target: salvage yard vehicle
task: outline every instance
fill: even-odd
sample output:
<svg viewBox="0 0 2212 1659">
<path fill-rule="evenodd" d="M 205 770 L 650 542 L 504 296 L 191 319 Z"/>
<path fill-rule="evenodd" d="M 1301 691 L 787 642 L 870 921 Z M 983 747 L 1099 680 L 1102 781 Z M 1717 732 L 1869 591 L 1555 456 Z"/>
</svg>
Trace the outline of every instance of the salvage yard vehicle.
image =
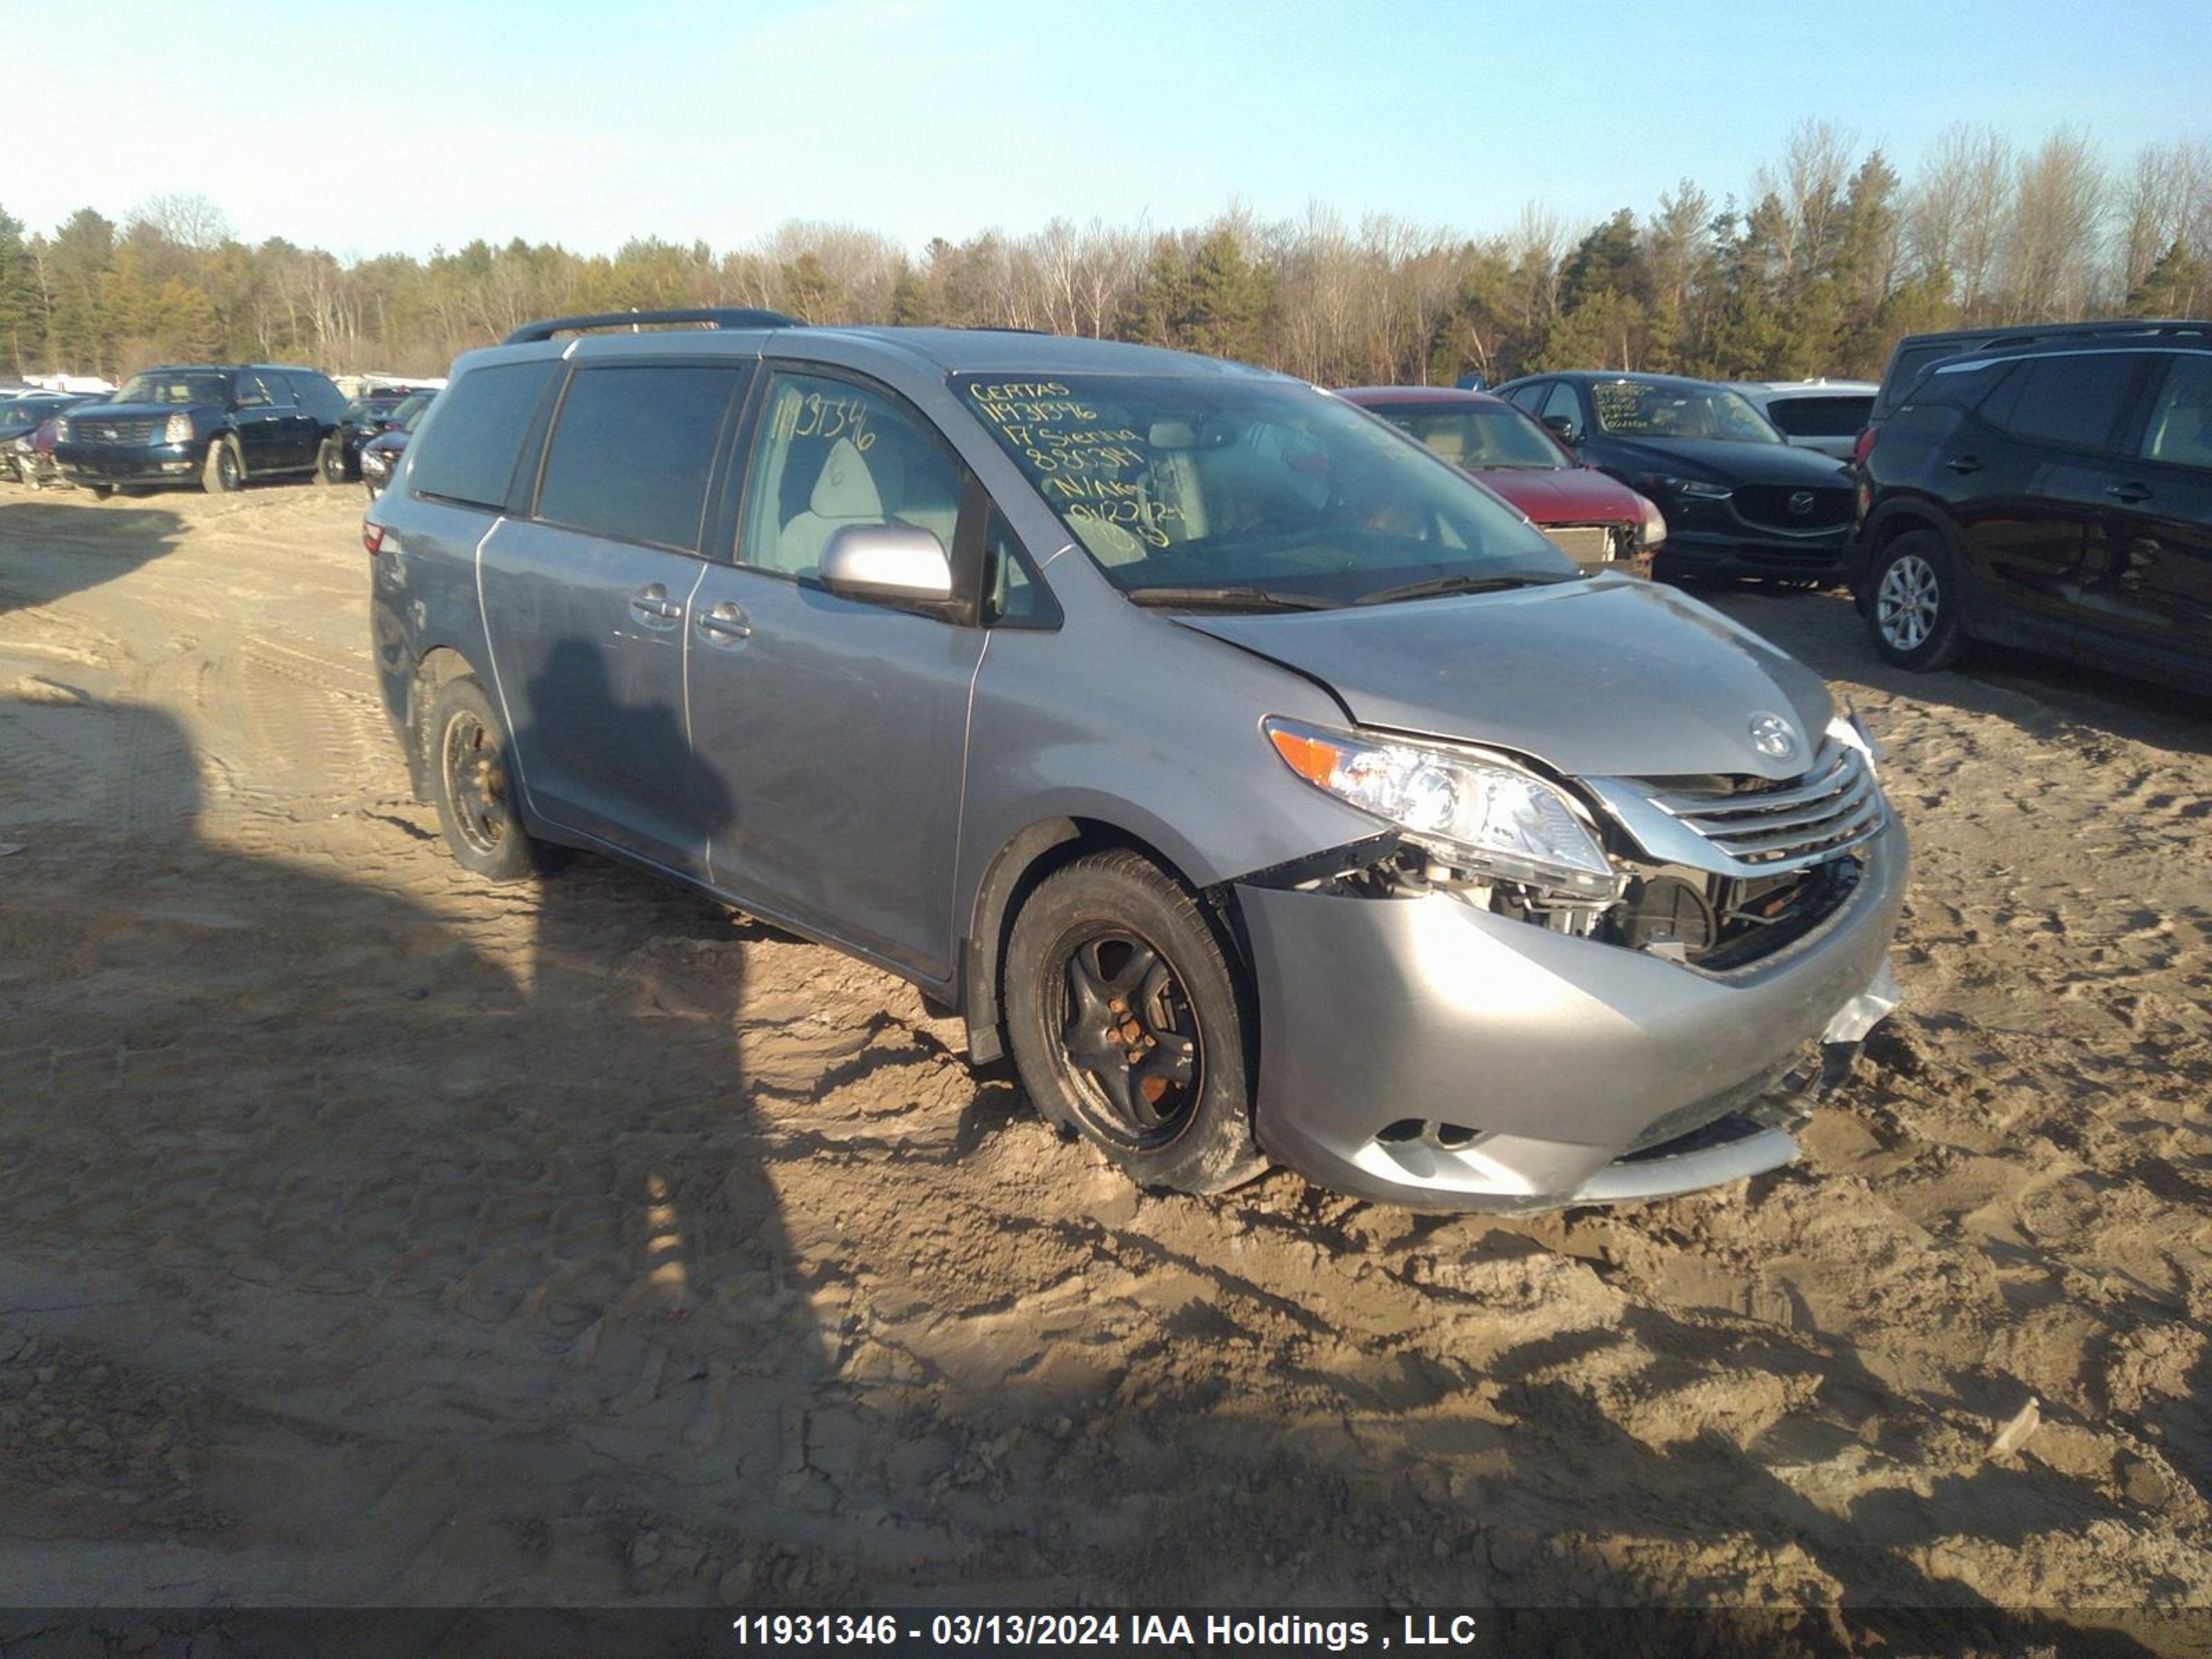
<svg viewBox="0 0 2212 1659">
<path fill-rule="evenodd" d="M 1583 570 L 1610 566 L 1648 574 L 1654 553 L 1666 535 L 1665 520 L 1655 503 L 1617 480 L 1582 464 L 1534 419 L 1496 397 L 1472 390 L 1377 386 L 1346 389 L 1338 395 L 1383 417 L 1516 508 Z"/>
<path fill-rule="evenodd" d="M 1741 394 L 1792 444 L 1839 460 L 1852 459 L 1858 434 L 1869 423 L 1877 386 L 1872 381 L 1820 379 L 1796 381 L 1736 381 L 1729 388 Z"/>
<path fill-rule="evenodd" d="M 1851 480 L 1838 461 L 1794 447 L 1737 392 L 1720 385 L 1673 376 L 1578 371 L 1543 374 L 1510 382 L 1496 393 L 1538 418 L 1581 459 L 1652 498 L 1666 517 L 1667 543 L 1655 567 L 1662 578 L 1759 577 L 1817 585 L 1839 581 L 1852 513 Z"/>
<path fill-rule="evenodd" d="M 59 394 L 35 392 L 0 401 L 0 475 L 26 484 L 42 484 L 52 472 L 51 442 L 42 451 L 39 434 L 52 422 L 73 410 L 99 401 L 94 394 Z"/>
<path fill-rule="evenodd" d="M 1950 666 L 1975 639 L 2001 641 L 2192 690 L 2212 693 L 2212 324 L 2093 332 L 2002 345 L 1986 343 L 1927 367 L 1878 428 L 1862 463 L 1861 513 L 1851 554 L 1852 588 L 1878 653 L 1892 665 L 1920 671 Z"/>
<path fill-rule="evenodd" d="M 357 470 L 368 496 L 372 501 L 390 481 L 398 461 L 436 394 L 427 392 L 412 394 L 399 405 L 385 428 L 361 444 L 356 459 Z"/>
<path fill-rule="evenodd" d="M 1653 1199 L 1747 1176 L 1787 1162 L 1814 1072 L 1839 1073 L 1896 996 L 1887 959 L 1908 860 L 1863 729 L 1807 668 L 1688 597 L 1613 572 L 1586 576 L 1515 512 L 1405 435 L 1307 384 L 1247 367 L 1146 347 L 1004 331 L 802 327 L 769 313 L 716 310 L 550 319 L 464 357 L 363 524 L 381 693 L 415 779 L 461 865 L 495 881 L 528 876 L 549 842 L 608 852 L 887 969 L 963 1019 L 975 1063 L 1011 1056 L 1035 1105 L 1146 1186 L 1212 1193 L 1284 1163 L 1322 1185 L 1412 1207 L 1519 1209 Z"/>
<path fill-rule="evenodd" d="M 298 474 L 330 478 L 330 456 L 346 421 L 347 402 L 327 376 L 311 369 L 270 364 L 167 366 L 143 371 L 81 417 L 65 417 L 58 430 L 55 459 L 65 477 L 103 496 L 117 487 L 198 483 L 210 494 L 237 490 L 256 477 Z"/>
</svg>

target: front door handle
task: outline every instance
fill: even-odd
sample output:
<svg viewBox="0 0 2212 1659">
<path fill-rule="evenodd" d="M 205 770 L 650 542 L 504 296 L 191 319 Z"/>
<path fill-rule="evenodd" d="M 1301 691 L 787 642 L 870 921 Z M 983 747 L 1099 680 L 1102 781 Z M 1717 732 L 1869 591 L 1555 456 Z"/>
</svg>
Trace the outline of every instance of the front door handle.
<svg viewBox="0 0 2212 1659">
<path fill-rule="evenodd" d="M 2134 504 L 2148 499 L 2153 493 L 2148 487 L 2138 482 L 2130 482 L 2106 486 L 2105 493 L 2124 503 Z"/>
<path fill-rule="evenodd" d="M 730 601 L 718 602 L 710 611 L 700 612 L 696 618 L 696 628 L 712 642 L 720 644 L 734 643 L 749 637 L 752 630 L 750 622 L 741 607 Z"/>
<path fill-rule="evenodd" d="M 1958 457 L 1946 462 L 1946 466 L 1955 473 L 1965 475 L 1978 471 L 1983 467 L 1978 458 L 1969 455 Z"/>
<path fill-rule="evenodd" d="M 652 625 L 663 625 L 680 620 L 685 611 L 682 602 L 669 599 L 664 585 L 655 581 L 629 600 L 630 609 L 636 617 Z"/>
</svg>

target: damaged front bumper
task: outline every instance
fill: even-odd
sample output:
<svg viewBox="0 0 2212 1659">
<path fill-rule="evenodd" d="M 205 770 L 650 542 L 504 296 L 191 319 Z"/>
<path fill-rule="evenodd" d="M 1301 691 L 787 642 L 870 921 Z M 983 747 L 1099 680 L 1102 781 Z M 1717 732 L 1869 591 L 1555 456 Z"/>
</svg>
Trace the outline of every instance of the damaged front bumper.
<svg viewBox="0 0 2212 1659">
<path fill-rule="evenodd" d="M 1864 875 L 1836 909 L 1802 935 L 1750 966 L 1719 973 L 1497 915 L 1444 892 L 1394 898 L 1241 883 L 1237 890 L 1259 988 L 1261 1051 L 1255 1127 L 1265 1152 L 1320 1184 L 1382 1201 L 1427 1209 L 1520 1211 L 1663 1198 L 1749 1176 L 1788 1162 L 1797 1152 L 1788 1127 L 1802 1117 L 1794 1085 L 1814 1042 L 1845 1058 L 1898 998 L 1886 956 L 1903 896 L 1909 854 L 1895 820 L 1865 846 Z"/>
</svg>

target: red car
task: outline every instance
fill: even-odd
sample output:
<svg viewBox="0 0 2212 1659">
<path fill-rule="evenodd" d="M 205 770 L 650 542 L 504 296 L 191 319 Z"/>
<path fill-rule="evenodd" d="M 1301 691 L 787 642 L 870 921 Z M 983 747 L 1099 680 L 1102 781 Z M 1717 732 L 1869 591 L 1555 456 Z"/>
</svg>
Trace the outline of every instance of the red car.
<svg viewBox="0 0 2212 1659">
<path fill-rule="evenodd" d="M 1497 397 L 1455 389 L 1376 386 L 1346 389 L 1339 395 L 1390 422 L 1517 508 L 1583 570 L 1615 567 L 1649 575 L 1654 551 L 1666 536 L 1664 519 L 1656 504 L 1628 486 L 1581 463 L 1534 419 Z"/>
</svg>

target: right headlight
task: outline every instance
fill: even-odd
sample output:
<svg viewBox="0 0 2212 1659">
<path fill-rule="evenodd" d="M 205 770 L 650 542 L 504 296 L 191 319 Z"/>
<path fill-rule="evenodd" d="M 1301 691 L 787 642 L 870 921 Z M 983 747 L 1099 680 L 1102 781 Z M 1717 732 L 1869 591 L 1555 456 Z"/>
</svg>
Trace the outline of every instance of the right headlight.
<svg viewBox="0 0 2212 1659">
<path fill-rule="evenodd" d="M 1611 898 L 1620 891 L 1619 878 L 1571 797 L 1545 780 L 1505 760 L 1269 718 L 1263 724 L 1270 741 L 1287 766 L 1307 783 L 1406 830 L 1409 837 L 1455 865 L 1505 881 L 1524 883 L 1578 897 Z"/>
<path fill-rule="evenodd" d="M 179 445 L 190 443 L 193 437 L 193 428 L 191 416 L 181 412 L 171 415 L 167 419 L 163 428 L 162 442 L 167 445 Z"/>
<path fill-rule="evenodd" d="M 68 418 L 64 417 L 57 420 L 55 434 L 58 441 L 68 441 L 71 435 L 71 424 Z"/>
<path fill-rule="evenodd" d="M 1691 500 L 1722 500 L 1732 495 L 1732 486 L 1701 479 L 1664 474 L 1647 474 L 1637 478 L 1636 486 L 1640 490 L 1656 491 Z"/>
</svg>

